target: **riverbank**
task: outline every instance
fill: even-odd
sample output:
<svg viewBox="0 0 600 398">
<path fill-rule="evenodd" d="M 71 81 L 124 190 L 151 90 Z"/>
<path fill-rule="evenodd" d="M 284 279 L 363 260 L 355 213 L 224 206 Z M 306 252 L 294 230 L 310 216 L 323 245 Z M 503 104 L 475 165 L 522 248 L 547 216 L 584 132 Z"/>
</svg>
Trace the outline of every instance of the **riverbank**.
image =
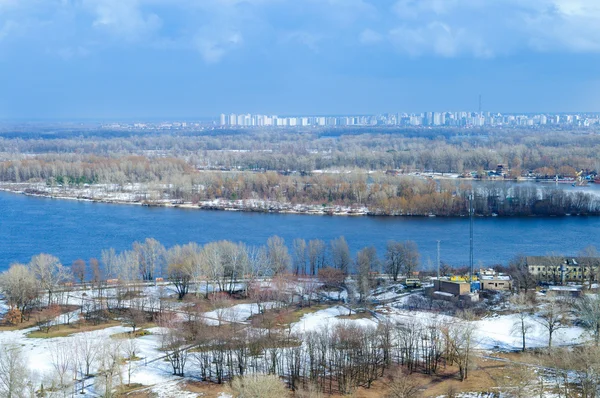
<svg viewBox="0 0 600 398">
<path fill-rule="evenodd" d="M 439 217 L 450 218 L 467 216 L 469 214 L 438 214 L 434 211 L 430 213 L 404 213 L 390 212 L 380 208 L 372 208 L 362 205 L 302 204 L 260 199 L 245 199 L 229 200 L 220 198 L 195 202 L 189 202 L 178 199 L 171 199 L 164 193 L 169 187 L 165 185 L 149 187 L 143 184 L 129 184 L 125 185 L 109 184 L 98 184 L 79 187 L 49 186 L 43 183 L 0 183 L 0 191 L 36 197 L 82 201 L 98 203 L 134 205 L 152 207 L 161 207 L 206 210 L 283 214 L 353 216 L 366 216 Z M 508 214 L 499 214 L 493 211 L 485 214 L 475 213 L 479 217 L 513 217 L 550 216 L 554 217 L 573 216 L 599 216 L 600 212 L 581 211 L 563 212 L 531 212 Z"/>
<path fill-rule="evenodd" d="M 216 199 L 195 203 L 163 198 L 159 198 L 158 193 L 151 193 L 140 191 L 140 185 L 134 185 L 129 189 L 115 191 L 108 185 L 89 186 L 84 188 L 62 188 L 42 186 L 38 184 L 14 183 L 7 184 L 0 184 L 0 191 L 35 197 L 84 201 L 111 204 L 121 204 L 154 207 L 168 207 L 190 209 L 270 213 L 293 214 L 362 216 L 369 215 L 369 208 L 362 206 L 314 205 L 302 204 L 294 204 L 282 202 L 255 199 L 233 200 Z"/>
</svg>

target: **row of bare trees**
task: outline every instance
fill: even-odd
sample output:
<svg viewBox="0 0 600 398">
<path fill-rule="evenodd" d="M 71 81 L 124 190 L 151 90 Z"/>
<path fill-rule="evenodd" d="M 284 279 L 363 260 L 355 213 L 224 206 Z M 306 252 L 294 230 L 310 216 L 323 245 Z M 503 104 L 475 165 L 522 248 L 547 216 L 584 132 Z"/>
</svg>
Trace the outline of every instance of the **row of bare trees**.
<svg viewBox="0 0 600 398">
<path fill-rule="evenodd" d="M 112 249 L 102 250 L 101 262 L 93 258 L 87 263 L 81 259 L 75 260 L 70 268 L 63 266 L 58 258 L 47 254 L 35 255 L 28 265 L 12 264 L 9 269 L 0 275 L 0 289 L 11 308 L 11 319 L 18 318 L 19 323 L 28 317 L 34 308 L 48 307 L 52 304 L 65 304 L 63 298 L 74 282 L 82 286 L 87 285 L 96 289 L 98 297 L 104 297 L 107 282 L 119 289 L 118 302 L 112 306 L 119 309 L 123 302 L 139 284 L 161 278 L 171 283 L 177 294 L 177 298 L 181 300 L 193 289 L 196 294 L 207 298 L 212 291 L 233 293 L 239 290 L 248 295 L 251 287 L 263 278 L 286 274 L 319 276 L 324 283 L 340 291 L 345 285 L 346 276 L 356 270 L 356 288 L 362 302 L 367 297 L 375 283 L 375 275 L 387 271 L 396 281 L 399 275 L 409 275 L 419 267 L 419 254 L 415 242 L 389 242 L 384 258 L 380 259 L 374 247 L 361 249 L 353 259 L 344 236 L 327 243 L 321 240 L 294 239 L 291 252 L 282 237 L 272 236 L 262 247 L 249 247 L 244 244 L 227 241 L 212 242 L 202 246 L 194 242 L 183 245 L 176 245 L 168 249 L 155 239 L 149 238 L 142 242 L 135 242 L 131 249 L 119 253 Z M 105 307 L 111 305 L 111 300 L 106 300 Z M 83 299 L 82 306 L 88 305 Z M 48 299 L 42 300 L 44 294 Z"/>
<path fill-rule="evenodd" d="M 410 321 L 405 323 L 380 322 L 377 326 L 369 327 L 342 322 L 305 332 L 280 329 L 249 328 L 240 324 L 212 327 L 197 322 L 195 317 L 191 315 L 186 322 L 172 324 L 163 341 L 163 347 L 176 375 L 198 377 L 204 380 L 220 383 L 240 377 L 257 374 L 267 374 L 276 375 L 286 380 L 290 389 L 299 390 L 314 386 L 329 394 L 350 394 L 359 387 L 369 388 L 373 382 L 383 377 L 391 367 L 401 365 L 408 373 L 419 372 L 434 374 L 449 365 L 456 365 L 459 370 L 458 380 L 466 380 L 472 361 L 474 342 L 474 328 L 468 321 L 445 323 L 435 319 L 427 322 Z"/>
</svg>

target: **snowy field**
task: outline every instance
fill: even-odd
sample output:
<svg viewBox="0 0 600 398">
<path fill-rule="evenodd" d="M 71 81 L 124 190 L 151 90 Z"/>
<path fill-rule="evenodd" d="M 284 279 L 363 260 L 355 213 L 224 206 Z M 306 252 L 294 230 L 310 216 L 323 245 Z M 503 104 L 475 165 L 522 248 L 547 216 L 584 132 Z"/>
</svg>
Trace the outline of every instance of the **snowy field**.
<svg viewBox="0 0 600 398">
<path fill-rule="evenodd" d="M 383 319 L 402 324 L 420 323 L 425 325 L 437 323 L 451 324 L 465 321 L 452 316 L 423 311 L 410 311 L 398 308 L 407 298 L 407 293 L 398 290 L 378 291 L 372 296 L 396 301 L 377 307 L 374 315 L 349 319 L 345 318 L 349 313 L 349 308 L 342 304 L 335 304 L 330 307 L 306 314 L 296 322 L 290 325 L 291 332 L 299 335 L 344 323 L 373 328 Z M 107 347 L 115 347 L 115 335 L 131 331 L 131 327 L 113 326 L 97 331 L 76 333 L 68 337 L 50 338 L 31 338 L 26 335 L 39 328 L 0 332 L 0 345 L 13 344 L 20 346 L 30 370 L 35 373 L 37 381 L 47 383 L 50 376 L 54 371 L 52 357 L 59 347 L 78 347 L 85 341 L 93 341 Z M 138 383 L 162 397 L 195 397 L 196 395 L 181 390 L 182 379 L 172 375 L 172 366 L 164 358 L 164 352 L 160 349 L 162 336 L 165 330 L 155 327 L 147 330 L 150 334 L 136 338 L 136 358 L 131 367 L 131 383 Z M 514 330 L 514 325 L 518 320 L 516 315 L 500 315 L 496 314 L 471 322 L 475 330 L 476 349 L 484 351 L 514 351 L 521 349 L 521 338 Z M 209 325 L 217 325 L 222 322 L 234 322 L 250 328 L 248 319 L 262 310 L 272 308 L 280 304 L 274 301 L 261 303 L 260 307 L 255 303 L 235 304 L 234 300 L 229 307 L 207 311 L 201 315 Z M 555 346 L 576 344 L 590 340 L 590 336 L 579 326 L 569 326 L 556 331 L 552 341 Z M 547 330 L 534 317 L 528 321 L 531 328 L 526 340 L 527 348 L 544 347 L 549 343 Z M 170 288 L 163 286 L 147 286 L 142 289 L 144 295 L 155 300 L 173 292 Z M 85 392 L 80 397 L 97 397 L 95 379 L 86 380 Z M 81 304 L 83 291 L 69 292 L 68 303 L 75 305 Z M 198 369 L 193 360 L 188 360 L 185 373 L 197 375 Z M 6 304 L 0 299 L 0 313 L 6 312 Z M 76 322 L 79 310 L 69 316 L 71 322 Z M 184 303 L 173 303 L 171 309 L 181 308 Z M 345 289 L 341 294 L 344 301 L 348 294 Z M 62 314 L 60 322 L 66 322 L 67 316 Z M 332 299 L 337 299 L 338 292 L 330 294 Z M 93 296 L 93 292 L 85 291 L 87 297 Z"/>
</svg>

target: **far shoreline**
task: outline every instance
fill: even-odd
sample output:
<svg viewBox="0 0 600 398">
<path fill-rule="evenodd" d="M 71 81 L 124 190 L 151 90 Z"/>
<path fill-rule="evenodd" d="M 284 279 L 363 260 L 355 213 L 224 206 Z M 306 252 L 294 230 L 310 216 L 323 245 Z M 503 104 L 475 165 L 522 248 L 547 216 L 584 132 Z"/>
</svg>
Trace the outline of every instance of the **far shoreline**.
<svg viewBox="0 0 600 398">
<path fill-rule="evenodd" d="M 417 218 L 443 218 L 447 219 L 468 218 L 468 215 L 409 214 L 387 214 L 383 212 L 371 211 L 366 206 L 361 207 L 334 205 L 325 206 L 304 204 L 294 205 L 287 203 L 259 200 L 238 200 L 234 201 L 222 199 L 203 201 L 196 204 L 189 202 L 182 202 L 175 200 L 150 201 L 126 200 L 111 198 L 97 198 L 78 195 L 60 195 L 38 191 L 32 188 L 18 189 L 0 184 L 0 192 L 12 194 L 18 194 L 29 197 L 105 204 L 126 205 L 133 205 L 147 207 L 155 207 L 193 210 L 238 212 L 270 214 L 281 214 L 319 216 L 342 216 L 355 217 L 359 216 L 392 218 L 396 217 Z M 600 214 L 593 213 L 561 214 L 525 214 L 503 215 L 493 213 L 491 214 L 474 214 L 478 218 L 552 218 L 575 217 L 598 217 Z"/>
</svg>

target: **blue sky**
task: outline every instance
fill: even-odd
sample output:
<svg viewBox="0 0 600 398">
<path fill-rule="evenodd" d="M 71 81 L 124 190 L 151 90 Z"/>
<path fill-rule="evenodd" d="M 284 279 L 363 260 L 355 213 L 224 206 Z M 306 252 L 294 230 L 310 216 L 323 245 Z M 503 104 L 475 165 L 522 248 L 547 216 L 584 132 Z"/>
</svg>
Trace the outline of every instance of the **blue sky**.
<svg viewBox="0 0 600 398">
<path fill-rule="evenodd" d="M 600 1 L 596 0 L 0 0 L 0 118 L 41 119 L 97 118 L 102 119 L 159 117 L 170 118 L 193 118 L 231 112 L 282 114 L 326 114 L 476 110 L 478 94 L 482 93 L 484 110 L 505 112 L 600 111 Z"/>
</svg>

